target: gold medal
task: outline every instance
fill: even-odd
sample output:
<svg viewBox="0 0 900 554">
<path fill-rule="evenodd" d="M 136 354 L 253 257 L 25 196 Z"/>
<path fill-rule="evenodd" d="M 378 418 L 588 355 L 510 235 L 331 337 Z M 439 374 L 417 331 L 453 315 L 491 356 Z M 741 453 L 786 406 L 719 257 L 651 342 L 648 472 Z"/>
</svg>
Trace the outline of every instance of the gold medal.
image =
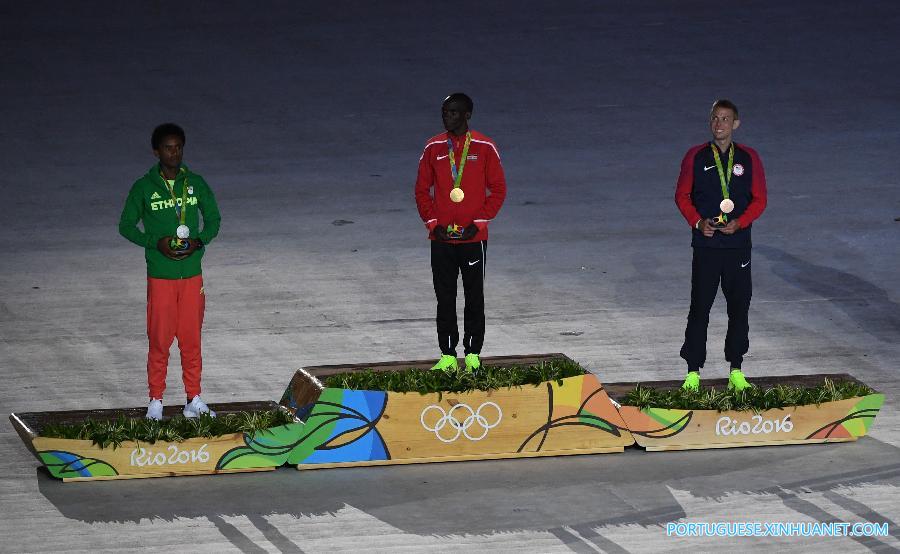
<svg viewBox="0 0 900 554">
<path fill-rule="evenodd" d="M 450 193 L 450 198 L 453 202 L 457 203 L 461 202 L 464 198 L 464 191 L 460 188 L 454 188 Z"/>
<path fill-rule="evenodd" d="M 726 198 L 721 201 L 720 206 L 721 211 L 725 214 L 731 213 L 734 209 L 734 204 L 732 200 Z"/>
</svg>

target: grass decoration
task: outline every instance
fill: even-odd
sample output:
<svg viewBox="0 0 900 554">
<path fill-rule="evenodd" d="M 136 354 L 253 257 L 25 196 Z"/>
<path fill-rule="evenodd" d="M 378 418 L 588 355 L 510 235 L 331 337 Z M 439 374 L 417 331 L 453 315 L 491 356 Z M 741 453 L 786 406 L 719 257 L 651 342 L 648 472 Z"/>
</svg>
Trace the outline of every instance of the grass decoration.
<svg viewBox="0 0 900 554">
<path fill-rule="evenodd" d="M 78 424 L 49 424 L 41 430 L 40 436 L 50 438 L 90 440 L 102 449 L 112 445 L 114 449 L 127 441 L 154 443 L 158 441 L 171 442 L 179 442 L 192 438 L 209 438 L 236 433 L 265 433 L 268 429 L 294 422 L 292 415 L 284 410 L 271 410 L 222 414 L 214 418 L 202 413 L 199 418 L 186 418 L 181 415 L 160 421 L 143 418 L 128 418 L 123 415 L 114 420 L 104 420 L 96 421 L 89 418 Z"/>
<path fill-rule="evenodd" d="M 357 390 L 375 390 L 401 393 L 416 392 L 423 394 L 448 392 L 457 393 L 476 390 L 485 391 L 529 385 L 536 386 L 545 381 L 560 381 L 565 378 L 586 374 L 586 370 L 571 360 L 552 360 L 531 365 L 509 366 L 484 365 L 480 368 L 471 372 L 464 369 L 446 371 L 425 369 L 412 369 L 389 371 L 376 371 L 369 369 L 348 373 L 337 374 L 323 378 L 325 387 Z"/>
<path fill-rule="evenodd" d="M 651 388 L 639 384 L 627 394 L 622 403 L 642 409 L 650 407 L 673 409 L 731 411 L 762 411 L 792 406 L 815 405 L 849 398 L 865 396 L 874 392 L 871 388 L 861 383 L 850 381 L 834 381 L 825 377 L 823 384 L 811 387 L 780 385 L 766 389 L 754 387 L 738 392 L 726 390 L 719 391 L 712 387 L 703 388 L 696 392 L 681 389 L 665 390 Z"/>
</svg>

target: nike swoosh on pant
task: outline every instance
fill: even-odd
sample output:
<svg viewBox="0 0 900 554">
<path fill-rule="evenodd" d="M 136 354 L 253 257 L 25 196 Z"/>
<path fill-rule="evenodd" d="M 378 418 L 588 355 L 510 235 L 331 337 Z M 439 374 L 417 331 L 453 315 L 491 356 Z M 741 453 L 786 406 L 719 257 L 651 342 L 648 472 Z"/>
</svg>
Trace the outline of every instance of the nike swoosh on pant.
<svg viewBox="0 0 900 554">
<path fill-rule="evenodd" d="M 472 261 L 468 262 L 469 267 L 470 266 L 473 266 L 480 262 L 482 260 L 475 260 L 477 261 Z"/>
<path fill-rule="evenodd" d="M 745 262 L 747 263 L 742 263 L 741 266 L 741 268 L 743 268 L 747 267 L 750 263 L 750 261 Z"/>
</svg>

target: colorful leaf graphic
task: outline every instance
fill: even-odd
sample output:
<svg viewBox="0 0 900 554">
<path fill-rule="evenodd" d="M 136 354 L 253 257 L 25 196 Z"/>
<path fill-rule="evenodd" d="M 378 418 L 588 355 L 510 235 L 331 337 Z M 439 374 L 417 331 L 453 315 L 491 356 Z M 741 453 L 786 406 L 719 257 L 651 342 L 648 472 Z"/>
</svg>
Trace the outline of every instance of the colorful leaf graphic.
<svg viewBox="0 0 900 554">
<path fill-rule="evenodd" d="M 610 407 L 610 411 L 618 418 L 617 413 L 613 408 L 597 378 L 586 379 L 593 376 L 579 376 L 564 380 L 562 386 L 553 382 L 547 384 L 548 400 L 548 417 L 546 422 L 528 436 L 518 448 L 517 452 L 523 452 L 533 440 L 540 436 L 540 441 L 536 446 L 533 452 L 538 452 L 542 449 L 551 429 L 566 426 L 586 426 L 601 430 L 618 437 L 622 435 L 620 430 L 625 430 L 624 426 L 619 426 L 589 411 L 586 407 L 599 397 L 605 398 Z"/>
<path fill-rule="evenodd" d="M 648 408 L 641 410 L 632 406 L 623 406 L 620 411 L 629 430 L 633 434 L 650 438 L 667 438 L 678 434 L 688 425 L 693 415 L 693 411 L 685 410 L 654 408 Z"/>
<path fill-rule="evenodd" d="M 387 447 L 376 427 L 386 407 L 388 395 L 384 391 L 359 391 L 343 389 L 325 389 L 310 414 L 307 425 L 318 425 L 315 436 L 296 446 L 289 459 L 291 464 L 366 461 L 391 459 Z"/>
<path fill-rule="evenodd" d="M 294 445 L 298 442 L 304 431 L 304 423 L 292 423 L 252 434 L 244 434 L 245 446 L 234 448 L 225 453 L 217 463 L 216 469 L 244 469 L 264 467 L 278 467 L 285 463 Z"/>
<path fill-rule="evenodd" d="M 67 478 L 113 476 L 119 475 L 116 469 L 106 462 L 93 458 L 89 458 L 65 451 L 41 451 L 39 455 L 44 464 L 53 476 L 59 478 Z"/>
<path fill-rule="evenodd" d="M 818 429 L 809 435 L 806 439 L 848 438 L 865 436 L 871 424 L 884 402 L 884 394 L 872 394 L 863 397 L 854 405 L 846 416 L 836 421 L 830 423 Z"/>
</svg>

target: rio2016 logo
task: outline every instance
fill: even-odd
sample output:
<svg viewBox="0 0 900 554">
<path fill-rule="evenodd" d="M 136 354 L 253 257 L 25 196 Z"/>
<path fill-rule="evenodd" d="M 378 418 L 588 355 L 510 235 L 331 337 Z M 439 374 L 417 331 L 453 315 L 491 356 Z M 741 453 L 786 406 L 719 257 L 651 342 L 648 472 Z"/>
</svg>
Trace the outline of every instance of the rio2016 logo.
<svg viewBox="0 0 900 554">
<path fill-rule="evenodd" d="M 167 465 L 197 463 L 205 463 L 209 461 L 211 455 L 206 450 L 208 445 L 204 444 L 197 449 L 185 450 L 180 450 L 177 445 L 171 444 L 166 450 L 157 452 L 141 447 L 136 448 L 131 452 L 130 461 L 131 466 L 141 467 L 155 465 Z"/>
<path fill-rule="evenodd" d="M 717 436 L 740 435 L 761 434 L 780 433 L 778 432 L 790 433 L 794 427 L 789 414 L 785 415 L 783 419 L 768 420 L 757 414 L 752 417 L 753 423 L 746 421 L 742 422 L 727 416 L 723 416 L 718 419 L 716 423 L 715 432 Z"/>
</svg>

